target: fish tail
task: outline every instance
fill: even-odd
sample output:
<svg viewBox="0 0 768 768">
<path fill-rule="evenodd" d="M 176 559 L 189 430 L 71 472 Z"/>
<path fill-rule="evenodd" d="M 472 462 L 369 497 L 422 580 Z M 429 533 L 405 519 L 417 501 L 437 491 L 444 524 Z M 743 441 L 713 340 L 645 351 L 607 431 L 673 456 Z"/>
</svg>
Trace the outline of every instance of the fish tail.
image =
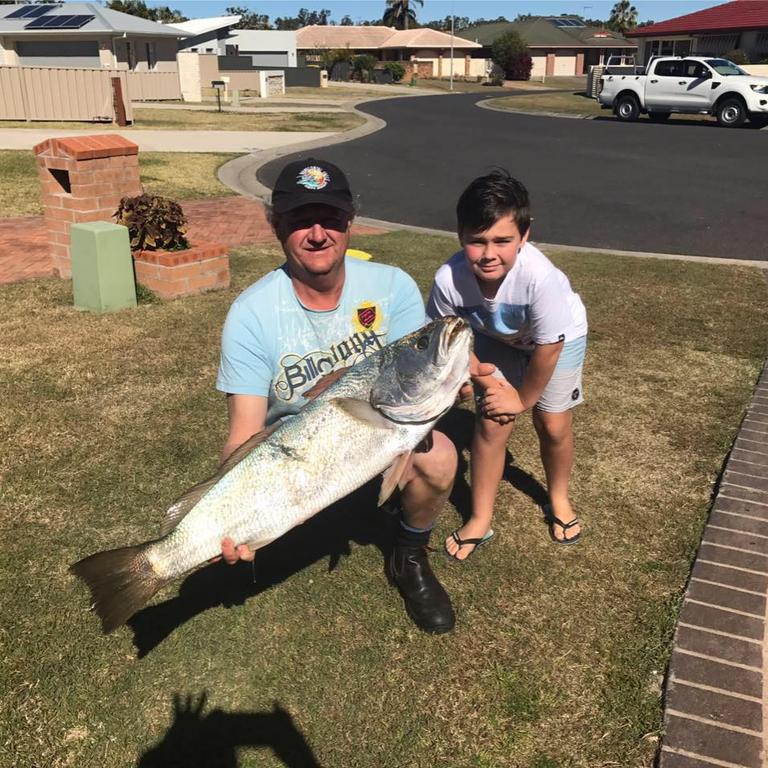
<svg viewBox="0 0 768 768">
<path fill-rule="evenodd" d="M 145 552 L 150 543 L 115 549 L 96 553 L 72 565 L 69 570 L 86 584 L 91 593 L 95 610 L 101 621 L 103 632 L 107 634 L 126 622 L 132 615 L 142 608 L 167 581 L 156 574 Z"/>
</svg>

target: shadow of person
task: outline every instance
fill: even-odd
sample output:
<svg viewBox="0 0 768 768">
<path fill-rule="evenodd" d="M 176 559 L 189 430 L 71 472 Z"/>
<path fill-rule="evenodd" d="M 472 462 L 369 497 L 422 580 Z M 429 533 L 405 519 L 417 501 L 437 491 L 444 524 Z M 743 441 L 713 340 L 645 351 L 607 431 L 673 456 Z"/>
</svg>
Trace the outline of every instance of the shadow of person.
<svg viewBox="0 0 768 768">
<path fill-rule="evenodd" d="M 470 519 L 472 507 L 471 489 L 466 479 L 468 464 L 465 458 L 465 453 L 471 446 L 475 417 L 474 413 L 463 408 L 453 408 L 441 419 L 436 428 L 445 433 L 457 448 L 459 460 L 453 489 L 449 499 L 465 523 Z M 510 483 L 515 489 L 528 496 L 539 508 L 548 501 L 547 491 L 536 478 L 515 464 L 514 457 L 507 448 L 502 479 Z"/>
<path fill-rule="evenodd" d="M 221 562 L 197 570 L 184 579 L 177 596 L 138 611 L 127 623 L 134 633 L 134 644 L 141 659 L 177 628 L 201 612 L 217 606 L 233 607 L 283 581 L 324 557 L 329 557 L 328 571 L 335 569 L 342 557 L 350 554 L 350 542 L 376 546 L 382 554 L 382 569 L 393 543 L 393 517 L 377 507 L 379 482 L 375 481 L 354 492 L 344 499 L 306 521 L 259 551 L 253 564 L 242 562 L 229 566 Z"/>
<path fill-rule="evenodd" d="M 228 713 L 218 708 L 204 714 L 207 696 L 204 691 L 199 697 L 174 695 L 174 720 L 161 742 L 147 750 L 139 759 L 136 768 L 238 768 L 237 749 L 244 747 L 269 747 L 287 768 L 321 768 L 305 738 L 295 725 L 290 714 L 275 701 L 271 712 L 256 712 Z"/>
</svg>

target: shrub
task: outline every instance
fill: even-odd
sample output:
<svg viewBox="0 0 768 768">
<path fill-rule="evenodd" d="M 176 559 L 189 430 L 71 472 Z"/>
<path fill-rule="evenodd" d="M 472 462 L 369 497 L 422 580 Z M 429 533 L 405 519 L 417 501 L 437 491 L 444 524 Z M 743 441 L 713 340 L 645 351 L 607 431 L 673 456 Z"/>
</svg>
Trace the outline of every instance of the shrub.
<svg viewBox="0 0 768 768">
<path fill-rule="evenodd" d="M 725 54 L 723 58 L 727 59 L 738 65 L 739 64 L 750 64 L 750 60 L 747 54 L 741 49 L 735 49 Z"/>
<path fill-rule="evenodd" d="M 322 51 L 320 58 L 321 64 L 323 68 L 330 72 L 335 64 L 342 61 L 351 62 L 354 57 L 354 55 L 349 48 L 344 48 L 342 49 L 333 49 Z"/>
<path fill-rule="evenodd" d="M 400 81 L 405 75 L 406 70 L 404 65 L 402 63 L 393 61 L 389 61 L 384 64 L 384 68 L 390 72 L 394 81 Z"/>
<path fill-rule="evenodd" d="M 129 231 L 131 250 L 183 250 L 190 247 L 186 237 L 186 219 L 179 204 L 170 199 L 154 195 L 144 194 L 139 196 L 122 198 L 114 217 L 117 223 L 127 227 Z"/>
<path fill-rule="evenodd" d="M 362 54 L 352 58 L 352 64 L 353 70 L 361 81 L 368 81 L 370 74 L 376 66 L 378 62 L 375 56 L 368 54 Z"/>
<path fill-rule="evenodd" d="M 493 44 L 491 48 L 491 57 L 493 61 L 504 73 L 508 79 L 523 80 L 529 80 L 532 60 L 528 52 L 527 43 L 515 32 L 509 32 L 500 36 Z"/>
</svg>

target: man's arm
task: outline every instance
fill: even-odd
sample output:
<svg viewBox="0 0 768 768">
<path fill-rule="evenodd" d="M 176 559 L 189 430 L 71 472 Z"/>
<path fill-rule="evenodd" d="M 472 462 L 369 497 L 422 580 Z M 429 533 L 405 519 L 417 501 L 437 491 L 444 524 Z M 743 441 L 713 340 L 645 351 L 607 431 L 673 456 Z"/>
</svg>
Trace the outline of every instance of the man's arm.
<svg viewBox="0 0 768 768">
<path fill-rule="evenodd" d="M 232 452 L 252 436 L 264 429 L 268 407 L 268 401 L 266 397 L 253 395 L 233 394 L 227 394 L 227 401 L 229 420 L 229 428 L 228 435 L 221 454 L 221 463 L 230 456 Z"/>
</svg>

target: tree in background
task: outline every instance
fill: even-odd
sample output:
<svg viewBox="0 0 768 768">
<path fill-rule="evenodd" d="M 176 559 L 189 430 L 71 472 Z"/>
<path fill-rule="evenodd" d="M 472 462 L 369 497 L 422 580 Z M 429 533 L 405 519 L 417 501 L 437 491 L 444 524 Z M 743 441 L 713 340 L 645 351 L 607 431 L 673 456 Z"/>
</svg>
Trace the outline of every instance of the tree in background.
<svg viewBox="0 0 768 768">
<path fill-rule="evenodd" d="M 237 15 L 241 16 L 241 20 L 232 29 L 255 30 L 268 30 L 272 28 L 269 22 L 269 16 L 252 12 L 246 7 L 235 6 L 231 7 L 227 7 L 225 13 L 228 15 Z"/>
<path fill-rule="evenodd" d="M 354 26 L 354 22 L 350 15 L 344 15 L 340 21 L 340 26 Z"/>
<path fill-rule="evenodd" d="M 493 61 L 505 74 L 508 80 L 529 80 L 532 67 L 532 59 L 529 54 L 526 41 L 516 32 L 511 31 L 502 35 L 493 42 L 491 49 L 491 57 Z"/>
<path fill-rule="evenodd" d="M 411 5 L 411 0 L 386 0 L 386 8 L 383 18 L 383 23 L 388 26 L 393 26 L 396 28 L 405 30 L 409 29 L 409 22 L 417 25 L 416 14 Z M 421 6 L 424 6 L 424 0 L 413 0 Z"/>
<path fill-rule="evenodd" d="M 434 29 L 440 31 L 447 32 L 451 32 L 451 16 L 447 16 L 442 20 L 433 20 L 423 25 L 424 27 Z M 461 31 L 469 27 L 472 23 L 468 17 L 464 17 L 454 16 L 454 31 L 457 32 Z"/>
<path fill-rule="evenodd" d="M 296 17 L 277 17 L 275 20 L 275 28 L 279 30 L 295 30 L 305 26 L 314 25 L 327 25 L 330 23 L 331 11 L 327 9 L 323 9 L 319 11 L 310 11 L 305 8 L 301 8 Z"/>
<path fill-rule="evenodd" d="M 124 13 L 149 20 L 164 23 L 180 23 L 188 20 L 180 11 L 171 9 L 167 6 L 156 8 L 148 8 L 146 4 L 143 0 L 107 0 L 106 7 L 112 10 Z"/>
<path fill-rule="evenodd" d="M 606 27 L 623 35 L 628 31 L 637 27 L 638 17 L 638 12 L 636 8 L 632 6 L 630 0 L 619 0 L 613 7 L 611 11 L 610 17 L 606 25 Z"/>
</svg>

